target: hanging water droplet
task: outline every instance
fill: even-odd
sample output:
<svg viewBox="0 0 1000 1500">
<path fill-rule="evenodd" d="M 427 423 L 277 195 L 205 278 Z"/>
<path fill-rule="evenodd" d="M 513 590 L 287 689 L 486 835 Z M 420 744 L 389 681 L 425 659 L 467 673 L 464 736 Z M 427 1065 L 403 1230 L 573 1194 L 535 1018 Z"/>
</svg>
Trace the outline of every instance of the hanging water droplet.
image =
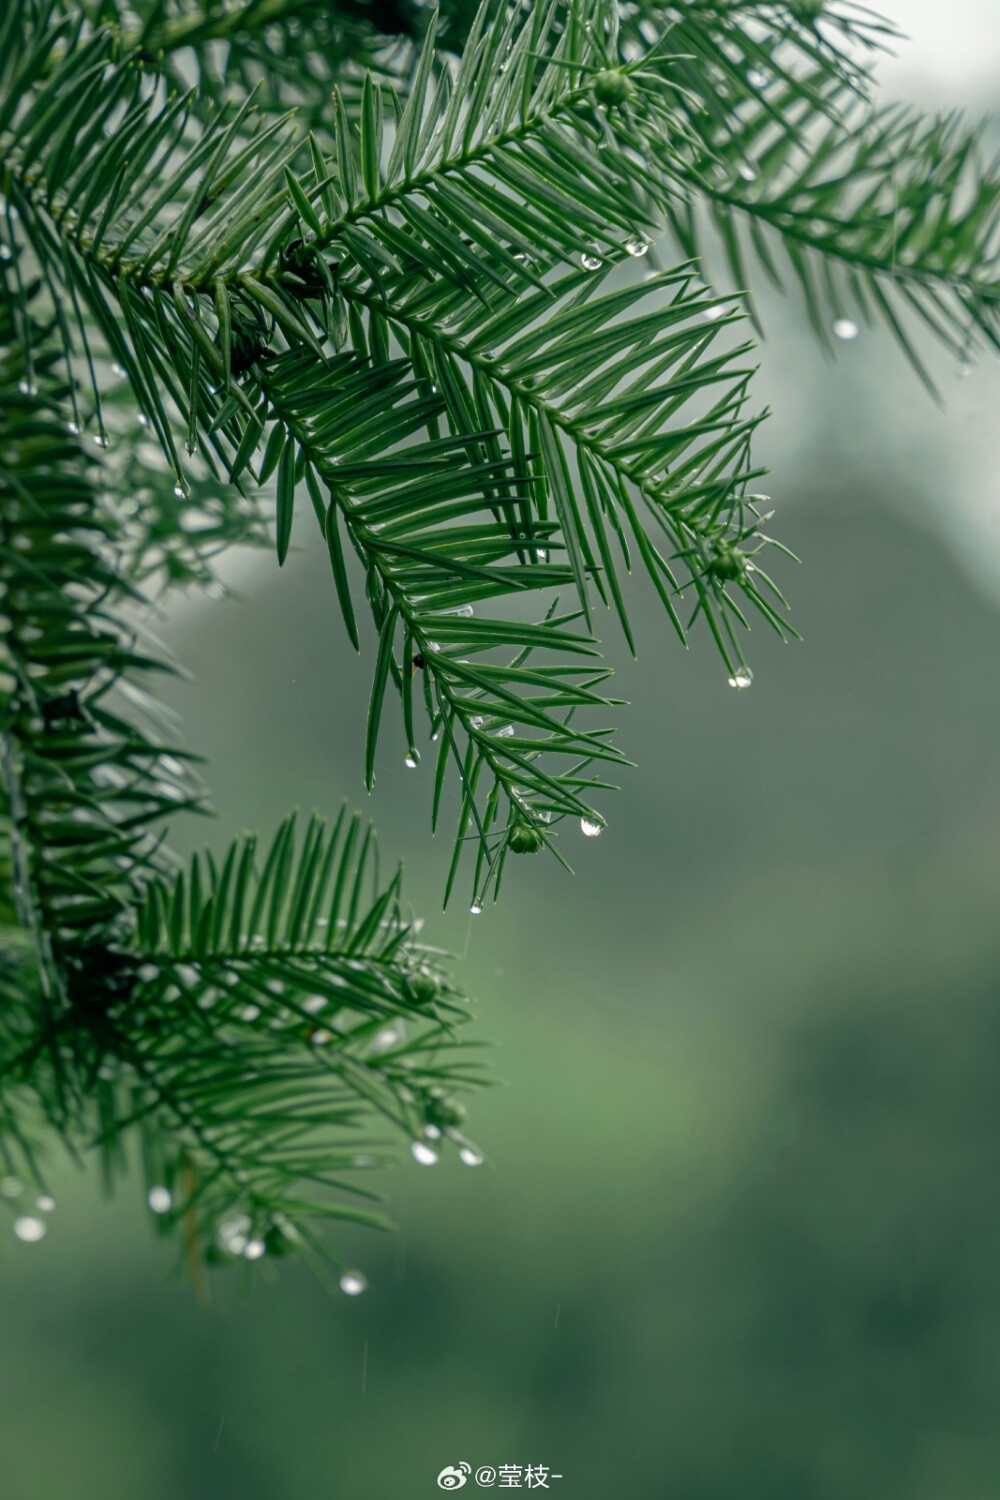
<svg viewBox="0 0 1000 1500">
<path fill-rule="evenodd" d="M 127 374 L 126 368 L 118 362 L 113 362 L 111 367 L 114 374 L 120 378 L 125 378 Z"/>
<path fill-rule="evenodd" d="M 0 1179 L 0 1192 L 4 1197 L 11 1198 L 19 1196 L 24 1190 L 24 1185 L 18 1177 L 10 1175 Z"/>
<path fill-rule="evenodd" d="M 33 396 L 37 394 L 37 386 L 32 382 L 26 379 L 22 379 L 18 384 L 18 389 L 22 395 Z"/>
<path fill-rule="evenodd" d="M 418 766 L 420 757 L 416 749 L 411 747 L 406 756 L 404 762 L 407 768 L 414 769 Z"/>
<path fill-rule="evenodd" d="M 12 259 L 12 251 L 10 246 L 5 243 L 0 243 L 0 260 L 9 261 Z"/>
<path fill-rule="evenodd" d="M 646 255 L 650 247 L 650 243 L 640 236 L 636 235 L 629 238 L 625 243 L 625 249 L 628 255 L 634 258 L 639 258 Z"/>
<path fill-rule="evenodd" d="M 93 440 L 96 446 L 103 449 L 108 447 L 108 438 L 106 433 L 100 432 L 94 436 Z"/>
<path fill-rule="evenodd" d="M 66 429 L 69 434 L 75 436 L 79 435 L 81 430 L 79 425 L 74 421 L 69 421 L 66 425 Z"/>
<path fill-rule="evenodd" d="M 538 563 L 545 564 L 548 562 L 549 556 L 547 549 L 539 548 L 536 551 L 536 559 Z"/>
<path fill-rule="evenodd" d="M 475 915 L 481 914 L 483 910 L 483 904 L 481 898 L 475 898 L 470 906 L 470 914 Z"/>
<path fill-rule="evenodd" d="M 137 422 L 141 427 L 148 428 L 150 424 L 150 418 L 143 412 L 139 412 L 137 416 Z"/>
<path fill-rule="evenodd" d="M 52 1196 L 43 1194 L 36 1198 L 35 1203 L 35 1208 L 44 1213 L 50 1213 L 54 1211 L 56 1207 L 56 1201 Z"/>
<path fill-rule="evenodd" d="M 265 1242 L 261 1239 L 257 1238 L 252 1238 L 247 1241 L 242 1252 L 244 1257 L 249 1260 L 255 1260 L 263 1257 L 266 1252 Z"/>
<path fill-rule="evenodd" d="M 181 499 L 188 498 L 189 492 L 185 484 L 179 481 L 175 485 L 173 491 L 175 497 Z"/>
<path fill-rule="evenodd" d="M 417 1140 L 411 1143 L 411 1153 L 416 1162 L 422 1165 L 429 1166 L 436 1164 L 439 1159 L 437 1151 L 422 1141 Z"/>
<path fill-rule="evenodd" d="M 752 182 L 756 180 L 758 175 L 756 169 L 748 162 L 739 163 L 737 170 L 740 177 L 747 182 Z"/>
<path fill-rule="evenodd" d="M 315 1014 L 324 1008 L 328 1003 L 327 997 L 319 994 L 314 994 L 306 997 L 302 1004 L 302 1008 L 305 1013 L 310 1015 Z"/>
<path fill-rule="evenodd" d="M 462 1163 L 470 1167 L 474 1167 L 482 1165 L 484 1158 L 482 1154 L 474 1148 L 468 1145 L 463 1145 L 459 1151 L 459 1156 Z"/>
<path fill-rule="evenodd" d="M 726 309 L 724 305 L 718 302 L 714 302 L 703 310 L 703 316 L 706 320 L 713 321 L 717 320 L 725 315 Z"/>
<path fill-rule="evenodd" d="M 173 1201 L 171 1192 L 165 1185 L 155 1185 L 148 1191 L 148 1206 L 154 1214 L 165 1214 L 171 1209 Z"/>
<path fill-rule="evenodd" d="M 318 1046 L 326 1046 L 332 1039 L 333 1035 L 331 1031 L 325 1028 L 318 1028 L 311 1033 L 310 1040 L 313 1045 Z"/>
<path fill-rule="evenodd" d="M 747 80 L 751 87 L 758 89 L 765 87 L 769 80 L 769 76 L 765 70 L 758 68 L 751 68 L 747 75 Z"/>
<path fill-rule="evenodd" d="M 580 822 L 581 830 L 586 837 L 597 837 L 603 832 L 603 825 L 582 816 Z"/>
<path fill-rule="evenodd" d="M 46 1235 L 47 1227 L 43 1220 L 31 1216 L 21 1216 L 15 1220 L 13 1226 L 15 1235 L 25 1243 L 34 1243 L 39 1241 Z"/>
<path fill-rule="evenodd" d="M 729 686 L 740 691 L 747 688 L 753 683 L 753 674 L 751 669 L 744 664 L 740 664 L 728 679 Z"/>
<path fill-rule="evenodd" d="M 392 1048 L 399 1044 L 404 1038 L 404 1031 L 401 1023 L 396 1023 L 379 1029 L 372 1039 L 370 1050 L 372 1054 L 376 1055 Z"/>
<path fill-rule="evenodd" d="M 349 1296 L 357 1296 L 367 1291 L 368 1283 L 366 1278 L 360 1271 L 352 1270 L 344 1273 L 340 1278 L 339 1284 L 342 1291 Z"/>
<path fill-rule="evenodd" d="M 859 327 L 855 321 L 846 317 L 839 317 L 832 323 L 832 330 L 836 337 L 845 341 L 851 341 L 858 337 Z"/>
<path fill-rule="evenodd" d="M 580 254 L 580 261 L 583 268 L 589 271 L 595 271 L 601 268 L 602 264 L 602 260 L 598 257 L 585 252 Z"/>
</svg>

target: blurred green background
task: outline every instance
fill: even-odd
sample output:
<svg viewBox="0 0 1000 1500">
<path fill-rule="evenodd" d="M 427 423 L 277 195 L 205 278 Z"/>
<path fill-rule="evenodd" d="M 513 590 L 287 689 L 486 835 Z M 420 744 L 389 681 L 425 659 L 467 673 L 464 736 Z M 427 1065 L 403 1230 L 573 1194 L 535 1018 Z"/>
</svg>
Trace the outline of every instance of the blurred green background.
<svg viewBox="0 0 1000 1500">
<path fill-rule="evenodd" d="M 515 863 L 499 908 L 437 916 L 448 845 L 428 838 L 432 761 L 406 772 L 402 739 L 384 749 L 371 808 L 387 856 L 405 856 L 409 899 L 429 918 L 424 936 L 466 954 L 456 972 L 479 1001 L 478 1034 L 498 1042 L 491 1067 L 505 1085 L 473 1101 L 472 1133 L 490 1154 L 487 1168 L 402 1166 L 385 1179 L 401 1229 L 392 1237 L 341 1231 L 340 1244 L 372 1280 L 364 1298 L 329 1298 L 303 1269 L 216 1280 L 211 1308 L 200 1311 L 134 1190 L 102 1204 L 94 1180 L 60 1168 L 57 1212 L 44 1243 L 0 1250 L 0 1495 L 10 1500 L 394 1500 L 433 1494 L 444 1464 L 544 1464 L 566 1476 L 551 1488 L 571 1500 L 637 1495 L 686 1500 L 994 1500 L 1000 1489 L 1000 616 L 1000 517 L 993 418 L 1000 386 L 995 362 L 960 381 L 937 359 L 948 410 L 938 413 L 883 340 L 867 333 L 827 369 L 790 309 L 772 308 L 759 397 L 777 411 L 759 446 L 779 513 L 773 528 L 805 561 L 777 567 L 805 643 L 787 646 L 753 632 L 753 690 L 735 695 L 706 637 L 683 654 L 641 585 L 634 590 L 641 659 L 630 664 L 608 621 L 609 652 L 619 668 L 621 742 L 639 765 L 604 808 L 611 826 L 598 842 L 568 834 L 575 879 L 542 860 Z M 373 648 L 358 661 L 345 643 L 323 553 L 303 514 L 284 574 L 266 556 L 237 562 L 242 602 L 178 604 L 161 631 L 194 676 L 172 691 L 193 747 L 208 752 L 219 823 L 187 828 L 176 843 L 274 824 L 290 805 L 333 811 L 345 794 L 361 806 L 362 717 Z"/>
</svg>

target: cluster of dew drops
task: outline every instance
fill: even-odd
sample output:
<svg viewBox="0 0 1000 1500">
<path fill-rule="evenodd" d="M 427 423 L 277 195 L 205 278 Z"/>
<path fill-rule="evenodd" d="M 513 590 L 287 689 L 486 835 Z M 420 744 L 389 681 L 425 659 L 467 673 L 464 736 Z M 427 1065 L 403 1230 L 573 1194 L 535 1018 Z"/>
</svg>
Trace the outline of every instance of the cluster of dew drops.
<svg viewBox="0 0 1000 1500">
<path fill-rule="evenodd" d="M 34 1203 L 34 1212 L 20 1214 L 14 1219 L 13 1229 L 15 1236 L 24 1243 L 31 1244 L 41 1241 L 47 1232 L 47 1216 L 56 1209 L 56 1201 L 51 1195 L 42 1193 L 36 1197 Z M 19 1199 L 25 1190 L 25 1186 L 18 1177 L 8 1175 L 0 1179 L 0 1194 L 7 1199 Z"/>
</svg>

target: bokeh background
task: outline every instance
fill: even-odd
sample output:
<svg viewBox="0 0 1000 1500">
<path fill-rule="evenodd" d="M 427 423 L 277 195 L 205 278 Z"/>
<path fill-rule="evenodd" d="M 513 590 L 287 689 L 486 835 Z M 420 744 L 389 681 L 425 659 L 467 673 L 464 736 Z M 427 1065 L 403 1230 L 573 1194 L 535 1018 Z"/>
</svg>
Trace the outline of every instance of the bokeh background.
<svg viewBox="0 0 1000 1500">
<path fill-rule="evenodd" d="M 886 339 L 866 332 L 827 366 L 792 307 L 770 302 L 759 398 L 775 408 L 758 450 L 774 472 L 775 530 L 804 560 L 778 569 L 804 643 L 787 646 L 754 631 L 752 691 L 734 694 L 706 638 L 683 654 L 641 585 L 633 591 L 642 651 L 633 665 L 607 627 L 623 697 L 622 740 L 639 765 L 606 809 L 610 827 L 601 840 L 570 839 L 575 879 L 540 860 L 517 862 L 498 908 L 437 916 L 448 844 L 427 838 L 432 767 L 404 771 L 402 741 L 385 749 L 371 806 L 386 852 L 405 856 L 410 900 L 429 917 L 425 936 L 454 948 L 502 1086 L 475 1101 L 472 1132 L 490 1154 L 486 1168 L 402 1166 L 386 1180 L 400 1228 L 393 1237 L 342 1234 L 341 1244 L 372 1280 L 364 1298 L 331 1298 L 297 1268 L 217 1284 L 210 1309 L 200 1310 L 134 1190 L 103 1204 L 92 1176 L 57 1170 L 58 1208 L 44 1243 L 0 1250 L 0 1495 L 10 1500 L 397 1500 L 433 1494 L 444 1464 L 548 1464 L 565 1500 L 639 1495 L 684 1500 L 991 1500 L 1000 1492 L 1000 448 L 996 427 L 1000 368 L 987 360 L 966 378 L 932 355 L 947 406 L 936 410 Z M 290 805 L 333 810 L 345 794 L 361 805 L 361 722 L 373 647 L 358 661 L 345 643 L 323 555 L 304 524 L 283 576 L 266 556 L 234 562 L 242 602 L 178 604 L 161 631 L 194 676 L 173 691 L 192 745 L 211 754 L 219 824 L 185 833 L 218 841 L 247 824 L 269 829 Z M 887 96 L 988 108 L 1000 61 L 1000 23 L 991 0 L 897 0 L 891 11 L 914 39 L 881 73 Z"/>
</svg>

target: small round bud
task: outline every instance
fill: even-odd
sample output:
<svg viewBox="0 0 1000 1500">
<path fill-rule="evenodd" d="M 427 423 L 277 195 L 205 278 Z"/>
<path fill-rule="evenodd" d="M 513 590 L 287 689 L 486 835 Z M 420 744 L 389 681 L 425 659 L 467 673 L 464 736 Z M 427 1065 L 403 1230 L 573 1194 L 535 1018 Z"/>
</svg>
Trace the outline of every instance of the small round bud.
<svg viewBox="0 0 1000 1500">
<path fill-rule="evenodd" d="M 428 1005 L 436 999 L 440 987 L 437 980 L 430 974 L 419 974 L 410 979 L 410 990 L 415 1003 L 421 1005 Z"/>
<path fill-rule="evenodd" d="M 516 823 L 509 836 L 509 846 L 513 853 L 528 854 L 539 852 L 543 843 L 543 836 L 538 829 L 524 823 Z"/>
<path fill-rule="evenodd" d="M 710 572 L 716 577 L 725 581 L 732 581 L 742 576 L 745 568 L 744 555 L 738 550 L 723 544 L 718 547 L 715 557 L 709 565 Z"/>
<path fill-rule="evenodd" d="M 456 1102 L 433 1098 L 428 1102 L 425 1112 L 425 1117 L 428 1123 L 440 1128 L 456 1127 L 461 1124 L 465 1117 L 465 1110 L 463 1106 Z"/>
<path fill-rule="evenodd" d="M 635 89 L 627 73 L 620 69 L 607 69 L 596 74 L 593 80 L 594 94 L 599 103 L 611 107 L 620 107 L 634 97 Z"/>
</svg>

